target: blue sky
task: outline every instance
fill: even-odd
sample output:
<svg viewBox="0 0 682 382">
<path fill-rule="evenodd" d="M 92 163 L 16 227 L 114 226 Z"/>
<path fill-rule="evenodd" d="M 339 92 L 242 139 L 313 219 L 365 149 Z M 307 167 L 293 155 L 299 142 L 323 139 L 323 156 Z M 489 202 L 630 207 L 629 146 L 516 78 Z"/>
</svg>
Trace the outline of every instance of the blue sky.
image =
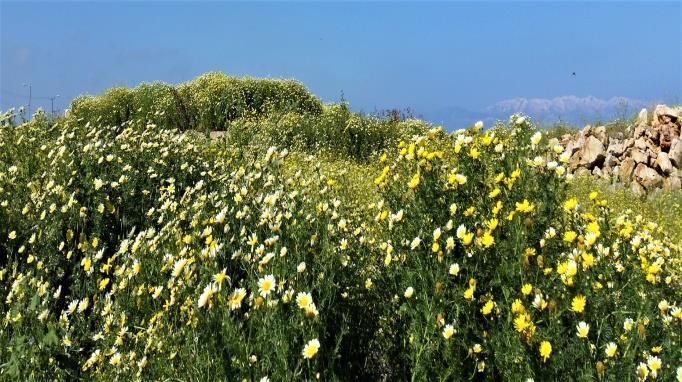
<svg viewBox="0 0 682 382">
<path fill-rule="evenodd" d="M 0 2 L 0 103 L 3 108 L 27 103 L 25 83 L 32 84 L 35 105 L 49 108 L 47 97 L 59 94 L 55 107 L 62 110 L 77 94 L 96 94 L 113 85 L 128 85 L 157 80 L 179 84 L 204 72 L 217 70 L 236 75 L 266 76 L 298 79 L 324 101 L 338 101 L 342 91 L 355 110 L 410 106 L 419 113 L 458 107 L 477 111 L 504 100 L 517 98 L 594 97 L 605 101 L 615 96 L 647 101 L 679 102 L 682 97 L 682 2 L 546 2 L 356 3 L 96 2 Z"/>
</svg>

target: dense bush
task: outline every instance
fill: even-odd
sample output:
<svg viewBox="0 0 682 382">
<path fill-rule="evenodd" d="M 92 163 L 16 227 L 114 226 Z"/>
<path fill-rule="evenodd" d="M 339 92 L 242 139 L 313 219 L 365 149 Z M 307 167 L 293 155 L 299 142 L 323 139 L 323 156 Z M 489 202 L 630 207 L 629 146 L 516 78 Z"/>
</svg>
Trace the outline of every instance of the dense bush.
<svg viewBox="0 0 682 382">
<path fill-rule="evenodd" d="M 230 121 L 249 116 L 261 116 L 276 112 L 280 113 L 291 112 L 301 114 L 320 114 L 323 105 L 299 83 L 291 80 L 281 80 L 231 77 L 219 72 L 205 74 L 191 81 L 175 86 L 162 83 L 143 84 L 131 89 L 120 87 L 110 89 L 100 96 L 82 96 L 74 100 L 70 108 L 70 113 L 73 122 L 88 123 L 105 126 L 119 126 L 126 121 L 139 119 L 172 128 L 206 130 L 226 130 Z"/>
<path fill-rule="evenodd" d="M 527 380 L 626 380 L 680 378 L 682 321 L 680 278 L 671 269 L 681 253 L 654 224 L 633 216 L 614 214 L 599 194 L 589 194 L 583 204 L 567 193 L 565 172 L 557 153 L 524 117 L 513 116 L 508 125 L 448 133 L 416 121 L 390 122 L 353 115 L 339 105 L 315 117 L 276 113 L 266 118 L 240 118 L 230 144 L 149 122 L 147 115 L 113 124 L 102 120 L 125 116 L 125 111 L 104 109 L 101 124 L 39 118 L 18 125 L 9 113 L 0 122 L 0 353 L 0 375 L 4 379 L 29 380 L 263 380 Z M 111 93 L 125 100 L 131 93 L 117 89 Z"/>
<path fill-rule="evenodd" d="M 234 121 L 231 125 L 226 138 L 229 143 L 242 147 L 259 147 L 266 148 L 274 146 L 317 155 L 325 155 L 348 158 L 359 161 L 366 161 L 390 147 L 395 147 L 399 141 L 426 132 L 430 127 L 427 123 L 413 119 L 402 121 L 366 116 L 351 112 L 346 104 L 325 105 L 321 114 L 274 113 L 264 118 L 245 118 Z"/>
</svg>

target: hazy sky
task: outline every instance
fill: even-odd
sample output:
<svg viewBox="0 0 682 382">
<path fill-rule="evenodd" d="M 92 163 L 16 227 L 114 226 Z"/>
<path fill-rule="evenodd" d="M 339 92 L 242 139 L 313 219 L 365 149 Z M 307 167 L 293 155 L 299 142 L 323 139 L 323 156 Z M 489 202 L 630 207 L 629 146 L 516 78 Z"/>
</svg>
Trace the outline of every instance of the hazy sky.
<svg viewBox="0 0 682 382">
<path fill-rule="evenodd" d="M 49 107 L 48 97 L 59 94 L 55 107 L 62 110 L 73 97 L 85 93 L 95 94 L 113 85 L 134 85 L 143 81 L 183 82 L 207 71 L 222 71 L 229 74 L 294 78 L 303 82 L 311 91 L 326 101 L 338 101 L 342 91 L 355 109 L 411 106 L 421 112 L 455 105 L 475 109 L 514 97 L 550 98 L 568 95 L 606 99 L 615 96 L 643 99 L 667 99 L 679 102 L 682 92 L 682 2 L 599 2 L 369 3 L 316 3 L 48 2 L 1 2 L 0 7 L 0 81 L 2 109 L 27 103 L 28 88 L 23 83 L 32 83 L 34 105 Z"/>
</svg>

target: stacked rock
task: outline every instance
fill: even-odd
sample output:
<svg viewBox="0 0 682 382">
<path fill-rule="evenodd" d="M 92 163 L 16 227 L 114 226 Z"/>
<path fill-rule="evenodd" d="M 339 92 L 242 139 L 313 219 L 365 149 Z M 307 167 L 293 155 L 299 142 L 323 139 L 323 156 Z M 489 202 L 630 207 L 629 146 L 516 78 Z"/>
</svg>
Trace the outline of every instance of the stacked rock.
<svg viewBox="0 0 682 382">
<path fill-rule="evenodd" d="M 672 108 L 659 104 L 653 111 L 653 115 L 650 122 L 647 110 L 643 109 L 639 114 L 637 123 L 614 137 L 609 137 L 604 126 L 593 127 L 589 125 L 575 135 L 563 135 L 561 142 L 569 158 L 568 167 L 569 171 L 577 175 L 588 174 L 598 177 L 620 182 L 629 185 L 633 192 L 640 195 L 657 188 L 673 191 L 682 188 L 682 141 L 680 137 L 682 122 L 682 107 Z"/>
</svg>

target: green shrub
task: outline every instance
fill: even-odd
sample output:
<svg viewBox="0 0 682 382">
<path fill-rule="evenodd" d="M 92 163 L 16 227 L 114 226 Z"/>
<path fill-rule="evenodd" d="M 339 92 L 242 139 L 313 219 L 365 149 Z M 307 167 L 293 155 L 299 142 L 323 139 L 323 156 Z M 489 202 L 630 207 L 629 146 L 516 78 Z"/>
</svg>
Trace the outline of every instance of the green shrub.
<svg viewBox="0 0 682 382">
<path fill-rule="evenodd" d="M 361 115 L 350 111 L 346 104 L 326 104 L 321 114 L 275 113 L 263 118 L 242 118 L 231 123 L 228 131 L 227 142 L 241 147 L 260 147 L 263 151 L 272 146 L 323 156 L 339 156 L 365 162 L 381 153 L 389 147 L 394 147 L 401 139 L 408 139 L 412 136 L 425 133 L 431 127 L 426 122 L 415 120 L 399 121 Z"/>
<path fill-rule="evenodd" d="M 125 121 L 139 119 L 161 125 L 185 130 L 189 129 L 208 130 L 225 130 L 230 122 L 236 119 L 251 116 L 260 116 L 275 112 L 287 112 L 319 114 L 323 105 L 299 83 L 291 80 L 258 79 L 246 77 L 242 78 L 231 77 L 221 73 L 208 73 L 188 82 L 175 86 L 161 83 L 143 84 L 131 89 L 120 87 L 110 89 L 100 96 L 82 96 L 74 100 L 70 108 L 73 121 L 108 126 L 119 126 Z"/>
</svg>

